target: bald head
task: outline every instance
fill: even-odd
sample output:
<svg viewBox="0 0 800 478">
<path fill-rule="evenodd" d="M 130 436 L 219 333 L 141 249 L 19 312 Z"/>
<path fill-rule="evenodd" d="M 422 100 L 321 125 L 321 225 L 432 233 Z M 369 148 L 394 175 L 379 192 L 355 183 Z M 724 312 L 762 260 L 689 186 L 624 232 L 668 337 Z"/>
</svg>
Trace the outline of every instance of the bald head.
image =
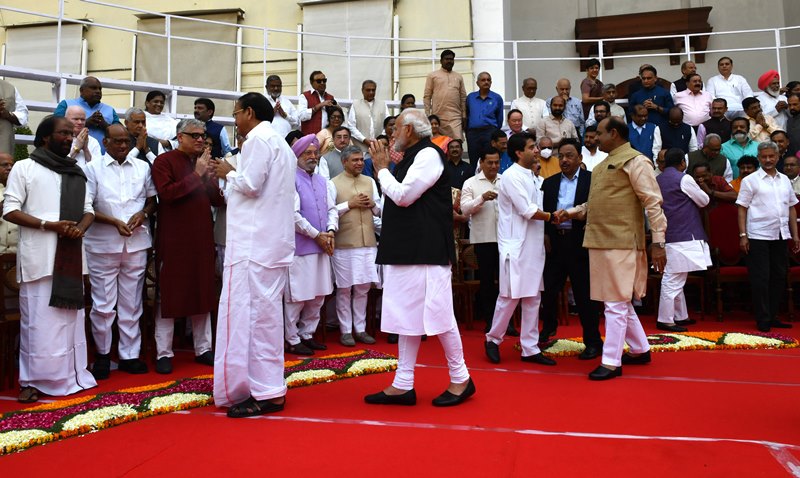
<svg viewBox="0 0 800 478">
<path fill-rule="evenodd" d="M 556 85 L 557 95 L 563 97 L 565 101 L 569 98 L 571 90 L 571 84 L 569 80 L 565 78 L 562 78 L 557 81 Z"/>
<path fill-rule="evenodd" d="M 65 112 L 64 117 L 72 123 L 73 127 L 73 134 L 76 135 L 80 133 L 85 126 L 86 118 L 86 114 L 84 109 L 80 106 L 76 105 L 72 105 L 67 108 Z"/>
</svg>

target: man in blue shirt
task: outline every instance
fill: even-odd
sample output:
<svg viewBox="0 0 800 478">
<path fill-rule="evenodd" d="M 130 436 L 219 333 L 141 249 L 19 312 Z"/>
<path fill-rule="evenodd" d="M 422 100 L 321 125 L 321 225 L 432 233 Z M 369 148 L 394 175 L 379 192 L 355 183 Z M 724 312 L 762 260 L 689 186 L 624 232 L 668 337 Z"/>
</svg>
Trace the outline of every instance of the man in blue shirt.
<svg viewBox="0 0 800 478">
<path fill-rule="evenodd" d="M 490 90 L 492 83 L 491 75 L 487 72 L 481 72 L 476 81 L 479 91 L 470 93 L 466 99 L 466 112 L 467 116 L 466 133 L 470 163 L 475 168 L 481 155 L 481 151 L 489 145 L 492 132 L 503 127 L 503 100 L 500 95 Z"/>
<path fill-rule="evenodd" d="M 583 136 L 585 129 L 585 119 L 582 104 L 580 99 L 575 97 L 570 96 L 571 92 L 571 83 L 567 78 L 562 78 L 557 81 L 556 86 L 557 95 L 564 99 L 565 104 L 563 116 L 571 121 L 575 128 L 579 136 Z M 550 107 L 552 102 L 552 98 L 547 100 L 547 116 L 551 115 Z"/>
<path fill-rule="evenodd" d="M 648 111 L 648 122 L 653 123 L 658 126 L 667 123 L 668 112 L 674 105 L 672 97 L 668 91 L 657 84 L 657 72 L 655 68 L 648 65 L 641 69 L 640 77 L 642 82 L 642 88 L 637 91 L 629 97 L 629 115 L 632 116 L 636 105 L 643 105 Z"/>
<path fill-rule="evenodd" d="M 87 76 L 81 82 L 79 86 L 79 97 L 74 99 L 64 100 L 60 101 L 54 112 L 54 116 L 64 117 L 66 113 L 67 107 L 75 105 L 80 106 L 85 110 L 86 116 L 86 126 L 89 131 L 89 135 L 96 139 L 101 146 L 101 151 L 105 154 L 105 148 L 103 145 L 103 140 L 105 136 L 105 131 L 108 126 L 115 123 L 121 123 L 113 107 L 107 104 L 101 102 L 102 96 L 102 86 L 99 80 L 95 77 L 91 76 Z"/>
</svg>

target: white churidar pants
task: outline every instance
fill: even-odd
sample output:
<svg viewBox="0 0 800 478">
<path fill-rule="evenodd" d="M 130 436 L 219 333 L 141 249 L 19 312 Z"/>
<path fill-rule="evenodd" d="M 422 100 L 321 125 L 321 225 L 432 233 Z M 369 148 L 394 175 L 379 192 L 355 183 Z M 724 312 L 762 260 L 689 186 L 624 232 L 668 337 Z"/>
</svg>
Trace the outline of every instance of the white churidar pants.
<svg viewBox="0 0 800 478">
<path fill-rule="evenodd" d="M 601 364 L 616 367 L 621 366 L 621 359 L 624 349 L 626 340 L 630 347 L 630 352 L 635 354 L 647 352 L 650 348 L 646 335 L 630 301 L 620 302 L 604 302 L 605 328 L 606 334 Z"/>
<path fill-rule="evenodd" d="M 366 328 L 366 311 L 368 296 L 371 287 L 371 283 L 357 284 L 350 287 L 337 288 L 336 299 L 336 308 L 341 334 L 360 333 L 365 332 Z"/>
<path fill-rule="evenodd" d="M 20 283 L 19 301 L 21 318 L 20 327 L 19 383 L 22 387 L 31 386 L 48 395 L 62 396 L 97 386 L 96 381 L 87 368 L 87 346 L 85 336 L 85 310 L 74 310 L 49 307 L 52 285 L 52 275 L 35 281 Z"/>
<path fill-rule="evenodd" d="M 398 365 L 392 386 L 401 390 L 410 390 L 414 388 L 414 370 L 422 336 L 415 336 L 399 335 L 398 342 Z M 470 377 L 464 360 L 463 349 L 460 335 L 457 327 L 437 335 L 444 350 L 448 365 L 450 379 L 451 383 L 462 383 L 467 381 Z"/>
<path fill-rule="evenodd" d="M 161 307 L 160 302 L 157 305 L 155 324 L 155 334 L 157 353 L 157 358 L 168 357 L 173 357 L 174 355 L 172 346 L 174 333 L 174 318 L 165 318 L 161 316 Z M 186 319 L 191 321 L 195 355 L 198 356 L 212 349 L 212 338 L 210 313 L 188 316 Z"/>
<path fill-rule="evenodd" d="M 658 322 L 669 324 L 674 324 L 674 320 L 683 320 L 688 319 L 688 313 L 683 288 L 688 277 L 688 272 L 665 272 L 662 277 L 658 315 Z"/>
<path fill-rule="evenodd" d="M 125 360 L 139 358 L 141 343 L 141 333 L 139 322 L 143 309 L 142 296 L 147 258 L 147 250 L 128 252 L 124 249 L 122 253 L 93 253 L 87 250 L 86 255 L 91 285 L 92 307 L 90 314 L 93 335 L 98 353 L 107 354 L 111 352 L 112 334 L 112 326 L 116 316 L 119 332 L 119 358 Z"/>
<path fill-rule="evenodd" d="M 324 302 L 326 295 L 321 295 L 310 300 L 295 302 L 289 302 L 284 299 L 285 327 L 285 337 L 287 342 L 292 345 L 300 343 L 301 339 L 311 339 L 316 330 L 320 320 L 320 310 Z"/>
<path fill-rule="evenodd" d="M 538 331 L 539 308 L 541 300 L 541 293 L 535 296 L 515 299 L 499 296 L 497 300 L 491 329 L 486 335 L 486 339 L 500 345 L 502 342 L 510 320 L 518 304 L 521 303 L 522 319 L 521 317 L 520 339 L 522 350 L 522 356 L 529 356 L 539 354 L 540 350 L 538 346 L 539 330 Z"/>
<path fill-rule="evenodd" d="M 283 321 L 283 296 L 287 275 L 287 267 L 267 268 L 250 261 L 243 261 L 224 268 L 223 286 L 220 302 L 217 329 L 214 371 L 214 400 L 216 405 L 221 407 L 230 406 L 241 402 L 252 396 L 259 401 L 284 396 L 286 392 L 284 376 Z"/>
</svg>

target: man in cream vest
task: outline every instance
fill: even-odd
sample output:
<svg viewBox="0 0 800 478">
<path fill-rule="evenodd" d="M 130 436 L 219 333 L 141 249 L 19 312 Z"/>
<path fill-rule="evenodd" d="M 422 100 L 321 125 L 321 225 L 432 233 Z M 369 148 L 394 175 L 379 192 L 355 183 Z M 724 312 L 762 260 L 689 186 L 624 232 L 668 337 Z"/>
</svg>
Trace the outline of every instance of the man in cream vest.
<svg viewBox="0 0 800 478">
<path fill-rule="evenodd" d="M 28 117 L 28 110 L 24 102 L 16 88 L 10 83 L 4 80 L 0 80 L 0 152 L 10 154 L 14 154 L 15 127 L 20 126 L 26 126 Z"/>
<path fill-rule="evenodd" d="M 336 246 L 333 256 L 333 266 L 337 290 L 336 306 L 341 335 L 340 342 L 346 346 L 355 346 L 355 340 L 369 345 L 375 343 L 375 339 L 366 333 L 366 314 L 367 296 L 372 283 L 379 280 L 375 263 L 377 246 L 373 216 L 380 216 L 380 199 L 375 181 L 371 178 L 361 174 L 364 166 L 364 154 L 357 146 L 348 146 L 342 151 L 341 156 L 344 172 L 331 180 L 336 190 L 336 206 L 339 217 L 339 228 L 335 235 Z"/>
<path fill-rule="evenodd" d="M 600 149 L 610 155 L 593 168 L 588 202 L 557 213 L 558 221 L 570 219 L 586 220 L 584 246 L 589 250 L 591 299 L 604 302 L 605 310 L 606 335 L 601 365 L 588 375 L 591 380 L 606 380 L 622 375 L 622 364 L 645 364 L 650 362 L 650 348 L 644 331 L 631 303 L 631 298 L 641 298 L 645 294 L 648 271 L 645 247 L 644 210 L 649 220 L 652 237 L 651 255 L 655 272 L 663 272 L 666 264 L 665 235 L 668 223 L 661 207 L 663 201 L 650 159 L 632 148 L 628 140 L 628 126 L 619 118 L 611 117 L 601 121 L 597 127 Z M 630 347 L 630 352 L 622 355 L 626 340 Z"/>
<path fill-rule="evenodd" d="M 370 143 L 375 140 L 376 136 L 381 134 L 383 127 L 383 119 L 390 115 L 384 103 L 375 100 L 377 85 L 373 80 L 365 80 L 362 84 L 362 92 L 363 98 L 354 101 L 349 111 L 346 125 L 350 130 L 353 142 L 357 146 L 364 152 L 368 150 Z"/>
</svg>

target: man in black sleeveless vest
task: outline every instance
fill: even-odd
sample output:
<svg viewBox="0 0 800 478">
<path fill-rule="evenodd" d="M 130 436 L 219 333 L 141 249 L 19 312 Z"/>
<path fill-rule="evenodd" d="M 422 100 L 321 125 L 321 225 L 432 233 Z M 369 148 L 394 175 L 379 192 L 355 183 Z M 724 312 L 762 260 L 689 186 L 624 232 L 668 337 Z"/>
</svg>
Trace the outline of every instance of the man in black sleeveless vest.
<svg viewBox="0 0 800 478">
<path fill-rule="evenodd" d="M 451 281 L 451 263 L 455 261 L 451 192 L 444 166 L 444 153 L 430 141 L 431 125 L 421 110 L 407 109 L 398 116 L 394 133 L 395 150 L 404 152 L 403 160 L 395 166 L 394 175 L 387 169 L 390 162 L 388 151 L 377 142 L 370 147 L 376 178 L 380 181 L 385 197 L 382 231 L 376 262 L 384 265 L 384 287 L 381 328 L 384 332 L 398 334 L 398 366 L 393 384 L 380 392 L 365 397 L 366 402 L 372 404 L 416 405 L 413 374 L 422 335 L 438 335 L 445 352 L 449 368 L 450 383 L 446 391 L 432 401 L 434 406 L 457 406 L 476 392 L 465 364 L 461 340 L 453 311 Z"/>
<path fill-rule="evenodd" d="M 206 133 L 212 140 L 212 148 L 211 152 L 212 158 L 222 158 L 232 149 L 227 132 L 222 124 L 216 122 L 212 119 L 215 113 L 215 105 L 213 101 L 207 98 L 197 98 L 194 103 L 194 118 L 206 123 Z"/>
</svg>

